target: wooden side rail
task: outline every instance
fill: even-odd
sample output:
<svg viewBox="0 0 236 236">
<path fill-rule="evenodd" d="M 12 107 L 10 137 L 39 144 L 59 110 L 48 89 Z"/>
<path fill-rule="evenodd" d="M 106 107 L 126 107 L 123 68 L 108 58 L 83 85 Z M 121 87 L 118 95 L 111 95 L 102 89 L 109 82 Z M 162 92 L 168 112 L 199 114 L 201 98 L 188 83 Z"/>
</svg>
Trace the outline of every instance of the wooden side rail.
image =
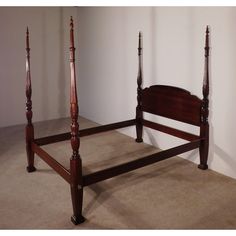
<svg viewBox="0 0 236 236">
<path fill-rule="evenodd" d="M 63 133 L 55 135 L 39 138 L 34 140 L 34 144 L 35 143 L 39 146 L 41 146 L 54 143 L 67 140 L 70 140 L 71 136 L 71 133 L 69 132 L 65 133 Z"/>
<path fill-rule="evenodd" d="M 199 148 L 201 140 L 202 139 L 198 139 L 191 142 L 166 150 L 135 160 L 127 163 L 122 164 L 99 171 L 83 176 L 83 186 L 87 186 L 107 179 L 111 178 L 124 173 L 140 168 L 169 158 L 180 154 L 194 149 Z"/>
<path fill-rule="evenodd" d="M 201 137 L 190 133 L 173 128 L 160 124 L 152 122 L 144 119 L 142 124 L 146 127 L 160 131 L 164 133 L 169 134 L 176 137 L 189 141 L 192 141 L 200 138 Z"/>
<path fill-rule="evenodd" d="M 69 183 L 71 182 L 71 178 L 70 173 L 67 169 L 58 162 L 46 152 L 36 144 L 34 143 L 33 142 L 31 146 L 34 153 L 35 153 L 51 167 L 61 176 Z"/>
<path fill-rule="evenodd" d="M 100 126 L 86 129 L 82 130 L 80 130 L 80 137 L 86 136 L 102 132 L 104 132 L 117 129 L 123 128 L 135 125 L 135 119 L 131 119 L 133 120 L 130 120 L 114 123 Z"/>
<path fill-rule="evenodd" d="M 100 126 L 84 129 L 79 131 L 79 136 L 81 137 L 90 135 L 102 132 L 104 132 L 116 129 L 123 128 L 130 126 L 135 125 L 135 119 L 131 120 L 130 120 L 114 123 Z M 50 136 L 46 137 L 39 138 L 34 140 L 35 143 L 40 146 L 49 144 L 62 141 L 69 140 L 71 137 L 71 133 L 69 132 L 65 133 Z"/>
</svg>

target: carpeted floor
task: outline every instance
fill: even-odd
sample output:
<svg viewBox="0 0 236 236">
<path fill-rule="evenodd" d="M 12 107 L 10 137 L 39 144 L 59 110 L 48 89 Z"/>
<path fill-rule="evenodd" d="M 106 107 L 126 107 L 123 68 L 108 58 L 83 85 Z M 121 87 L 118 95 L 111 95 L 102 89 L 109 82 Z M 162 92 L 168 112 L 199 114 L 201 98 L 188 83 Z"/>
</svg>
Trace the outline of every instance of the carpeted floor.
<svg viewBox="0 0 236 236">
<path fill-rule="evenodd" d="M 204 171 L 199 170 L 196 165 L 186 160 L 176 157 L 90 186 L 85 188 L 84 197 L 83 214 L 87 219 L 85 223 L 74 227 L 70 220 L 72 210 L 69 185 L 40 159 L 36 155 L 36 172 L 30 174 L 25 171 L 26 159 L 24 139 L 24 125 L 0 128 L 0 229 L 7 229 L 236 229 L 236 180 L 224 176 L 210 170 Z M 149 154 L 158 150 L 146 144 L 136 144 L 132 138 L 114 131 L 81 138 L 81 154 L 84 166 L 84 173 L 87 173 Z M 60 119 L 44 122 L 35 123 L 35 133 L 37 137 L 69 131 L 70 119 Z M 55 157 L 68 168 L 71 153 L 70 143 L 66 141 L 50 145 L 44 146 L 46 150 Z M 97 125 L 80 117 L 81 129 Z"/>
</svg>

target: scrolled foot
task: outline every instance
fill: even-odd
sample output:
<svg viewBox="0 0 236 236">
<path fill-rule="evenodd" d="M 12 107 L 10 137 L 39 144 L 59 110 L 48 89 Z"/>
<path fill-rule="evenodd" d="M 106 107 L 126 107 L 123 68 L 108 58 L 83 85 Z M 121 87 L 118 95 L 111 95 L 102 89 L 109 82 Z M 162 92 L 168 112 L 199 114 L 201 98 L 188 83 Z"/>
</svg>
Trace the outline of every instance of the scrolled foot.
<svg viewBox="0 0 236 236">
<path fill-rule="evenodd" d="M 208 165 L 206 164 L 199 164 L 198 167 L 199 169 L 204 170 L 208 169 Z"/>
<path fill-rule="evenodd" d="M 36 171 L 36 168 L 33 166 L 27 166 L 27 168 L 26 168 L 29 173 L 32 172 Z"/>
<path fill-rule="evenodd" d="M 85 219 L 82 215 L 78 216 L 78 217 L 73 215 L 71 218 L 72 223 L 76 225 L 83 223 L 85 220 Z"/>
<path fill-rule="evenodd" d="M 138 143 L 144 142 L 143 141 L 143 139 L 142 138 L 138 138 L 134 140 Z"/>
</svg>

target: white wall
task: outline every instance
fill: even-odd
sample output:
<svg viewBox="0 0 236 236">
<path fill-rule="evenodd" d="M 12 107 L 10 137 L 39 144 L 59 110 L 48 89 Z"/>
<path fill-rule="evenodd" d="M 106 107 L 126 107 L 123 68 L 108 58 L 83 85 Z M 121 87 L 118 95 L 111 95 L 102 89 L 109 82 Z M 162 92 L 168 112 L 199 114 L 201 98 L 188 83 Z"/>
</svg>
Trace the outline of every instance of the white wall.
<svg viewBox="0 0 236 236">
<path fill-rule="evenodd" d="M 18 124 L 25 123 L 25 80 L 26 76 L 25 69 L 25 38 L 26 26 L 29 26 L 30 34 L 31 60 L 31 64 L 33 112 L 33 120 L 37 121 L 69 116 L 69 78 L 70 74 L 69 69 L 69 25 L 70 15 L 74 16 L 76 24 L 77 20 L 77 8 L 42 7 L 0 7 L 0 83 L 0 127 Z"/>
<path fill-rule="evenodd" d="M 236 129 L 235 125 L 236 115 L 235 103 L 236 99 L 236 69 L 235 65 L 236 59 L 236 8 L 208 7 L 142 7 L 106 8 L 102 7 L 96 8 L 79 8 L 79 85 L 80 114 L 90 119 L 102 124 L 134 118 L 135 114 L 136 98 L 137 54 L 137 47 L 138 31 L 142 30 L 144 37 L 144 86 L 155 84 L 167 84 L 182 87 L 201 97 L 204 59 L 204 37 L 206 24 L 210 25 L 211 33 L 211 66 L 210 89 L 210 143 L 209 164 L 210 168 L 226 175 L 236 178 L 236 160 L 235 151 Z M 166 148 L 181 144 L 179 140 L 170 136 L 145 129 L 145 142 L 151 143 L 162 148 Z M 190 131 L 196 132 L 196 129 L 183 124 L 165 119 L 148 116 L 152 119 Z M 197 163 L 199 162 L 199 156 L 197 151 L 193 151 L 183 156 Z M 134 129 L 123 129 L 123 132 L 133 136 L 135 135 Z"/>
</svg>

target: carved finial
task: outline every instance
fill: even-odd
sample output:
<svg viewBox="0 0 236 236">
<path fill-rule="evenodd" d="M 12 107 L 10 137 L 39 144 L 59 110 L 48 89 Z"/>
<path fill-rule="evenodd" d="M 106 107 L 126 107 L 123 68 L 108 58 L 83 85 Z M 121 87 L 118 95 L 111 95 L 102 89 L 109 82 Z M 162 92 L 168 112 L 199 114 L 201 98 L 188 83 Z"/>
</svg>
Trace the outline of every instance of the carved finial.
<svg viewBox="0 0 236 236">
<path fill-rule="evenodd" d="M 208 57 L 209 55 L 209 26 L 207 25 L 206 29 L 205 44 L 205 57 Z"/>
<path fill-rule="evenodd" d="M 209 95 L 209 48 L 210 50 L 209 43 L 209 26 L 206 27 L 205 44 L 205 66 L 204 71 L 203 88 L 203 96 L 206 97 Z"/>
<path fill-rule="evenodd" d="M 138 54 L 139 56 L 142 55 L 142 35 L 140 30 L 139 34 L 139 38 L 138 49 Z"/>
<path fill-rule="evenodd" d="M 26 49 L 29 49 L 29 30 L 27 25 L 26 34 Z"/>
<path fill-rule="evenodd" d="M 75 50 L 74 45 L 74 35 L 73 26 L 74 28 L 73 19 L 71 15 L 70 22 L 70 50 L 74 51 Z M 74 54 L 73 52 L 71 56 L 71 60 L 74 60 Z"/>
<path fill-rule="evenodd" d="M 70 22 L 70 38 L 71 48 L 74 48 L 74 39 L 73 26 L 74 28 L 73 19 L 71 15 Z"/>
<path fill-rule="evenodd" d="M 30 75 L 30 53 L 29 38 L 29 30 L 27 26 L 26 35 L 26 64 L 27 80 L 27 85 L 30 86 L 31 86 Z"/>
<path fill-rule="evenodd" d="M 73 31 L 73 17 L 71 15 L 70 22 L 70 26 Z"/>
<path fill-rule="evenodd" d="M 138 75 L 137 79 L 138 89 L 141 89 L 142 81 L 142 35 L 140 31 L 139 33 L 138 48 L 139 65 L 138 70 Z"/>
</svg>

